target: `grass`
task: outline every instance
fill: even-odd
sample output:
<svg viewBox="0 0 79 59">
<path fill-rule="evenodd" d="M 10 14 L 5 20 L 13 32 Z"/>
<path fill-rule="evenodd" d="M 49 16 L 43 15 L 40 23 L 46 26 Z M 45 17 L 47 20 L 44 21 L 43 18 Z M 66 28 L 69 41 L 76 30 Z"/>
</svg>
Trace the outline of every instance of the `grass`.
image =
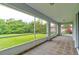
<svg viewBox="0 0 79 59">
<path fill-rule="evenodd" d="M 34 37 L 34 35 L 33 34 L 27 35 L 28 34 L 20 36 L 14 37 L 2 38 L 0 38 L 0 51 L 8 48 L 20 45 L 24 43 L 27 43 L 35 40 Z M 43 38 L 47 35 L 43 34 L 37 34 L 36 36 L 36 40 L 37 39 Z M 11 35 L 12 37 L 12 34 L 8 34 L 10 35 L 0 35 L 3 36 L 10 36 Z M 16 35 L 18 34 L 13 34 L 13 36 Z"/>
<path fill-rule="evenodd" d="M 33 34 L 31 33 L 27 33 L 23 34 L 4 34 L 0 35 L 0 38 L 5 37 L 10 37 L 15 36 L 24 35 Z"/>
</svg>

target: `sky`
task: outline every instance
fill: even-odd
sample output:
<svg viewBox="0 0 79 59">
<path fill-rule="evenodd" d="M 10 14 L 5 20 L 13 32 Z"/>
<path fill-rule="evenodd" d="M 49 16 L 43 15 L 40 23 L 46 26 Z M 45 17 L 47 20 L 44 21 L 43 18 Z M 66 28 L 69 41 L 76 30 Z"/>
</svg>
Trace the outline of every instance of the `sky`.
<svg viewBox="0 0 79 59">
<path fill-rule="evenodd" d="M 21 19 L 25 22 L 29 22 L 33 21 L 34 17 L 24 13 L 18 11 L 5 6 L 0 4 L 0 19 L 3 19 L 7 20 L 5 19 L 15 18 L 17 20 Z"/>
</svg>

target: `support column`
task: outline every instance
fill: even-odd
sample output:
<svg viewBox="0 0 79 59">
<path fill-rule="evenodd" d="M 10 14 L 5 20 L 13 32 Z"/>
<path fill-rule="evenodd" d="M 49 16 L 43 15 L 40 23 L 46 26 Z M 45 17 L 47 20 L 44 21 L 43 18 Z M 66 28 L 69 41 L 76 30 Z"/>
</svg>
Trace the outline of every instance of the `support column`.
<svg viewBox="0 0 79 59">
<path fill-rule="evenodd" d="M 50 22 L 47 22 L 47 36 L 49 40 L 50 37 Z"/>
<path fill-rule="evenodd" d="M 74 23 L 75 27 L 75 28 L 76 36 L 75 34 L 76 40 L 76 48 L 78 48 L 79 50 L 79 14 L 78 12 L 77 17 L 75 21 L 75 25 Z"/>
<path fill-rule="evenodd" d="M 77 38 L 78 47 L 78 51 L 79 49 L 79 12 L 78 14 L 77 25 L 77 32 L 78 40 Z"/>
<path fill-rule="evenodd" d="M 34 17 L 34 39 L 36 39 L 36 17 Z"/>
<path fill-rule="evenodd" d="M 61 25 L 62 24 L 58 23 L 58 36 L 62 35 L 61 34 Z"/>
<path fill-rule="evenodd" d="M 75 47 L 77 50 L 79 55 L 79 13 L 77 13 L 76 16 L 76 18 L 73 23 L 74 24 L 74 28 L 72 29 L 74 29 L 73 36 L 75 43 Z"/>
</svg>

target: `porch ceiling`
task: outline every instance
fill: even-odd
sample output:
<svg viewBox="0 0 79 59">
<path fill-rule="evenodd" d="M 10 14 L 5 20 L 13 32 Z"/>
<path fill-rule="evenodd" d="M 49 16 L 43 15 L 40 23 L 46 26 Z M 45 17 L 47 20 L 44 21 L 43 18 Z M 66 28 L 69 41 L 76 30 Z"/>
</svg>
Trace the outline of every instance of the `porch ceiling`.
<svg viewBox="0 0 79 59">
<path fill-rule="evenodd" d="M 78 4 L 76 3 L 55 3 L 52 5 L 49 3 L 29 3 L 26 5 L 28 5 L 37 10 L 46 15 L 54 20 L 58 22 L 64 23 L 71 22 L 74 20 L 75 20 L 75 16 L 78 11 L 78 6 L 77 8 Z"/>
</svg>

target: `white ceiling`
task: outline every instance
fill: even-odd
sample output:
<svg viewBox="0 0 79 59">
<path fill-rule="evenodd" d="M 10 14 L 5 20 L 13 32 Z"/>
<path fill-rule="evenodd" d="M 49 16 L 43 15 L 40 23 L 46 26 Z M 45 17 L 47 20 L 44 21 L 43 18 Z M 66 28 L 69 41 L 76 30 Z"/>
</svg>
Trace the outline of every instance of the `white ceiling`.
<svg viewBox="0 0 79 59">
<path fill-rule="evenodd" d="M 66 22 L 71 22 L 75 19 L 75 15 L 78 11 L 78 7 L 77 9 L 78 4 L 76 3 L 72 4 L 74 3 L 55 3 L 52 5 L 51 5 L 48 3 L 28 3 L 28 5 L 35 9 L 48 16 L 54 20 L 56 20 L 58 22 L 63 22 L 61 23 Z"/>
</svg>

